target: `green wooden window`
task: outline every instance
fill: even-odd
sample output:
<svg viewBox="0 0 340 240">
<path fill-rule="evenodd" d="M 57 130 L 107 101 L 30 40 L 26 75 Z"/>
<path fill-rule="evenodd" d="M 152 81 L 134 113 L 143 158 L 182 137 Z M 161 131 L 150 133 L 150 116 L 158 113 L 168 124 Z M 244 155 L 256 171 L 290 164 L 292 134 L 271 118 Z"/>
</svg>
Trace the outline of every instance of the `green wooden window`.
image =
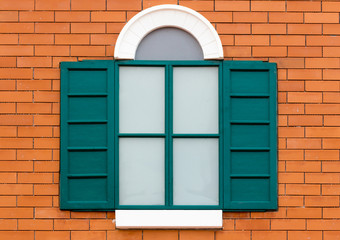
<svg viewBox="0 0 340 240">
<path fill-rule="evenodd" d="M 61 62 L 61 163 L 60 200 L 61 209 L 87 210 L 140 209 L 211 209 L 238 210 L 265 210 L 277 208 L 276 131 L 276 65 L 272 63 L 257 62 L 215 61 L 96 61 Z"/>
</svg>

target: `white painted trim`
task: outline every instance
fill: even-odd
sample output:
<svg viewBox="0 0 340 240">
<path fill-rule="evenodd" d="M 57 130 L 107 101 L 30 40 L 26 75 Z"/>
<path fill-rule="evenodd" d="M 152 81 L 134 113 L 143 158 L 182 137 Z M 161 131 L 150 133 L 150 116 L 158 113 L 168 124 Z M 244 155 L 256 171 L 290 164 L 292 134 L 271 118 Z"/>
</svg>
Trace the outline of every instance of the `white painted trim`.
<svg viewBox="0 0 340 240">
<path fill-rule="evenodd" d="M 222 214 L 222 210 L 115 210 L 116 222 L 116 228 L 119 229 L 218 229 L 222 228 L 223 220 Z"/>
<path fill-rule="evenodd" d="M 197 12 L 189 8 L 177 5 L 166 4 L 152 7 L 142 11 L 133 17 L 124 27 L 120 33 L 116 42 L 114 55 L 115 59 L 134 59 L 137 48 L 142 39 L 151 32 L 159 28 L 168 27 L 172 27 L 179 28 L 191 34 L 199 43 L 203 51 L 204 59 L 223 59 L 223 49 L 221 41 L 215 29 L 207 19 Z"/>
</svg>

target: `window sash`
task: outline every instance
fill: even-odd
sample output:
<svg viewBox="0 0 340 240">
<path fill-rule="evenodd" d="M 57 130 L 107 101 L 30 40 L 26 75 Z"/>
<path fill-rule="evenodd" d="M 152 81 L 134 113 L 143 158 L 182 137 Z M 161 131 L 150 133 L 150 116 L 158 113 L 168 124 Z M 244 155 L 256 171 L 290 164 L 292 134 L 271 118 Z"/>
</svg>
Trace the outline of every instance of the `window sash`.
<svg viewBox="0 0 340 240">
<path fill-rule="evenodd" d="M 115 77 L 118 81 L 115 81 L 115 139 L 116 143 L 115 150 L 115 195 L 116 209 L 223 209 L 223 151 L 222 126 L 222 80 L 222 62 L 218 61 L 134 61 L 117 61 L 115 68 Z M 128 138 L 130 137 L 147 138 L 165 138 L 165 187 L 165 205 L 120 205 L 119 200 L 119 138 Z M 143 66 L 148 67 L 165 67 L 165 133 L 119 133 L 119 68 L 122 66 L 134 66 L 139 67 Z M 217 138 L 219 142 L 218 152 L 218 156 L 219 175 L 218 179 L 219 183 L 218 190 L 219 194 L 218 205 L 173 205 L 173 148 L 173 138 Z M 219 130 L 218 133 L 206 134 L 208 133 L 198 134 L 174 134 L 172 129 L 173 113 L 173 67 L 218 67 L 218 116 L 219 120 L 218 125 Z"/>
</svg>

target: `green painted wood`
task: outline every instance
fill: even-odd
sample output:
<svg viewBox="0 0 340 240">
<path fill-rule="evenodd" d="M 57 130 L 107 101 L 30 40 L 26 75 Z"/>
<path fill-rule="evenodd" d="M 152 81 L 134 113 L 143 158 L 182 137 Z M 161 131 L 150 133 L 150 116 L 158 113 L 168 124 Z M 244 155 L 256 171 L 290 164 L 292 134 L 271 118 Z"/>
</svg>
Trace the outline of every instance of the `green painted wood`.
<svg viewBox="0 0 340 240">
<path fill-rule="evenodd" d="M 272 210 L 277 209 L 277 128 L 276 117 L 277 113 L 276 68 L 276 63 L 270 63 L 251 61 L 240 62 L 232 61 L 225 61 L 223 64 L 223 77 L 224 133 L 224 210 L 238 211 L 241 210 Z"/>
<path fill-rule="evenodd" d="M 114 169 L 113 165 L 114 157 L 114 139 L 112 134 L 114 117 L 113 101 L 114 61 L 85 61 L 83 62 L 62 62 L 60 66 L 61 70 L 61 126 L 60 191 L 60 208 L 70 210 L 114 210 Z"/>
</svg>

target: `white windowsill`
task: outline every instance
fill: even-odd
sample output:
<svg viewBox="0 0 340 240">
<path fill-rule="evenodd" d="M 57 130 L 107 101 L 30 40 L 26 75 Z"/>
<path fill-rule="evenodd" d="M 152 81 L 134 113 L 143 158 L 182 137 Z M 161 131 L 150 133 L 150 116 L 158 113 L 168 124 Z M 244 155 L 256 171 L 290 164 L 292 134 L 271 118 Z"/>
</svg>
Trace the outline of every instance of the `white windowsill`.
<svg viewBox="0 0 340 240">
<path fill-rule="evenodd" d="M 119 229 L 217 229 L 222 228 L 223 220 L 222 214 L 222 210 L 115 210 L 116 222 L 116 228 Z"/>
</svg>

